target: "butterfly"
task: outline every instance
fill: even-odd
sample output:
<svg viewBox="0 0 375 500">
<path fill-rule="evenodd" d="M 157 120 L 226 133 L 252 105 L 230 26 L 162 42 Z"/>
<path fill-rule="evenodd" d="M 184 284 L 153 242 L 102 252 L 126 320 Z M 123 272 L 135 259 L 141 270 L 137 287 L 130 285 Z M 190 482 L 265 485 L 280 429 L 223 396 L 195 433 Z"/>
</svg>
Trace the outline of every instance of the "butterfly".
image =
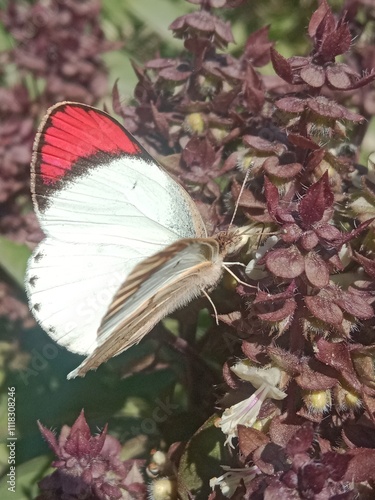
<svg viewBox="0 0 375 500">
<path fill-rule="evenodd" d="M 89 371 L 136 344 L 163 318 L 216 285 L 222 276 L 225 256 L 237 245 L 235 232 L 218 233 L 215 237 L 208 237 L 203 221 L 191 197 L 145 150 L 125 128 L 107 113 L 86 105 L 64 101 L 50 108 L 38 131 L 34 145 L 31 169 L 31 189 L 34 208 L 45 237 L 30 256 L 26 274 L 26 287 L 30 308 L 36 319 L 52 339 L 72 352 L 86 356 L 85 360 L 68 377 L 84 376 Z"/>
</svg>

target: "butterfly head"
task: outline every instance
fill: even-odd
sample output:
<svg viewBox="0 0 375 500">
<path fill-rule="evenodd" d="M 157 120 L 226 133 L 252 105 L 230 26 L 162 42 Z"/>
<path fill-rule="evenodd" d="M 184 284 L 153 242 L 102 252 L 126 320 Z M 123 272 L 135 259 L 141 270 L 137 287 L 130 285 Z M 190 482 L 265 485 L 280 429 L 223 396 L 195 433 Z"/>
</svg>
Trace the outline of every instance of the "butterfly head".
<svg viewBox="0 0 375 500">
<path fill-rule="evenodd" d="M 221 255 L 228 255 L 236 253 L 243 245 L 243 239 L 236 229 L 232 229 L 228 231 L 222 231 L 218 233 L 215 237 L 219 245 L 219 251 Z"/>
</svg>

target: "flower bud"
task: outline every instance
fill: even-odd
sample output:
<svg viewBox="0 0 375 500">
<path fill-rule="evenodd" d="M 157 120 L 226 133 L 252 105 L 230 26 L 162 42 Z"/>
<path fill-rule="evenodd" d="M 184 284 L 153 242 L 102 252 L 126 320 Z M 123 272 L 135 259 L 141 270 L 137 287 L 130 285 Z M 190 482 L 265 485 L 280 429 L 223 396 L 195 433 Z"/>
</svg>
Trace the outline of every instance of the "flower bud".
<svg viewBox="0 0 375 500">
<path fill-rule="evenodd" d="M 321 414 L 329 410 L 331 406 L 332 402 L 331 398 L 331 394 L 329 390 L 316 390 L 314 391 L 303 391 L 303 398 L 304 402 L 310 413 L 315 414 Z"/>
<path fill-rule="evenodd" d="M 337 409 L 342 412 L 350 409 L 354 410 L 360 408 L 362 405 L 362 401 L 359 396 L 355 391 L 350 388 L 342 386 L 337 386 L 334 391 L 334 396 L 335 404 Z"/>
<path fill-rule="evenodd" d="M 185 118 L 184 123 L 184 125 L 183 123 L 184 128 L 188 133 L 192 135 L 197 134 L 199 135 L 203 133 L 206 127 L 205 121 L 203 115 L 200 113 L 196 112 L 188 114 Z"/>
<path fill-rule="evenodd" d="M 150 485 L 149 490 L 150 495 L 150 499 L 155 500 L 173 500 L 177 499 L 177 486 L 175 478 L 162 477 L 153 481 Z"/>
</svg>

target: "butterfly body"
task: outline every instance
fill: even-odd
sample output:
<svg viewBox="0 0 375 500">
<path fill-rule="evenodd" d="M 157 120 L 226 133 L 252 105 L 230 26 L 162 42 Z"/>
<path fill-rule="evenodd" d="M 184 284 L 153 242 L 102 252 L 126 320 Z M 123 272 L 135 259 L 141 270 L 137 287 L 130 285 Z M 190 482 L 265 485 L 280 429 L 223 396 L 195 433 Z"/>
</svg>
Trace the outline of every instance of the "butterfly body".
<svg viewBox="0 0 375 500">
<path fill-rule="evenodd" d="M 85 355 L 86 359 L 69 377 L 80 376 L 140 341 L 163 317 L 217 284 L 222 274 L 222 261 L 228 249 L 227 240 L 221 236 L 208 238 L 201 217 L 189 194 L 159 166 L 124 128 L 104 112 L 77 103 L 62 103 L 51 108 L 41 126 L 35 143 L 31 177 L 32 193 L 36 213 L 46 237 L 33 252 L 26 272 L 26 287 L 31 310 L 38 321 L 51 337 L 70 351 Z"/>
</svg>

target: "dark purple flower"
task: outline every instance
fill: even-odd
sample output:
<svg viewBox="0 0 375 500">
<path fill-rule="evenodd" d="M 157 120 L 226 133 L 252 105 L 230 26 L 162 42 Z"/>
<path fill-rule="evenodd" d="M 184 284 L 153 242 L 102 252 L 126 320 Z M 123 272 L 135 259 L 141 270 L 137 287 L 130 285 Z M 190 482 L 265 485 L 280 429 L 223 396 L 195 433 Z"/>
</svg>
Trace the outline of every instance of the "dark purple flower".
<svg viewBox="0 0 375 500">
<path fill-rule="evenodd" d="M 100 0 L 86 0 L 79 3 L 70 0 L 65 2 L 38 2 L 26 8 L 13 1 L 8 2 L 8 6 L 1 15 L 5 26 L 13 36 L 17 43 L 10 54 L 11 58 L 20 70 L 45 79 L 44 102 L 51 104 L 67 98 L 91 104 L 104 95 L 107 89 L 106 70 L 100 56 L 103 52 L 116 47 L 105 40 L 99 24 Z"/>
<path fill-rule="evenodd" d="M 100 434 L 93 436 L 90 431 L 83 410 L 71 428 L 65 425 L 62 429 L 58 440 L 51 431 L 38 422 L 41 433 L 56 456 L 56 460 L 52 464 L 57 470 L 39 482 L 39 486 L 42 492 L 38 498 L 42 500 L 47 499 L 71 500 L 84 498 L 94 500 L 136 499 L 143 500 L 146 495 L 146 486 L 139 469 L 144 463 L 140 460 L 132 460 L 122 461 L 119 457 L 121 449 L 120 443 L 111 436 L 107 435 L 107 425 Z"/>
<path fill-rule="evenodd" d="M 229 43 L 234 41 L 229 23 L 225 23 L 224 21 L 206 11 L 199 11 L 179 17 L 170 25 L 170 28 L 178 38 L 185 38 L 194 36 L 212 39 L 215 45 L 219 47 L 225 46 Z"/>
<path fill-rule="evenodd" d="M 311 55 L 307 57 L 296 56 L 286 59 L 275 50 L 271 48 L 271 54 L 273 66 L 277 74 L 288 83 L 295 85 L 307 85 L 313 91 L 327 85 L 330 89 L 341 90 L 351 90 L 363 87 L 375 79 L 375 74 L 370 65 L 371 72 L 366 76 L 361 76 L 347 64 L 335 62 L 335 57 L 344 54 L 350 49 L 352 38 L 348 22 L 345 16 L 336 20 L 326 0 L 323 0 L 320 6 L 311 17 L 309 28 L 309 33 L 314 45 Z"/>
</svg>

